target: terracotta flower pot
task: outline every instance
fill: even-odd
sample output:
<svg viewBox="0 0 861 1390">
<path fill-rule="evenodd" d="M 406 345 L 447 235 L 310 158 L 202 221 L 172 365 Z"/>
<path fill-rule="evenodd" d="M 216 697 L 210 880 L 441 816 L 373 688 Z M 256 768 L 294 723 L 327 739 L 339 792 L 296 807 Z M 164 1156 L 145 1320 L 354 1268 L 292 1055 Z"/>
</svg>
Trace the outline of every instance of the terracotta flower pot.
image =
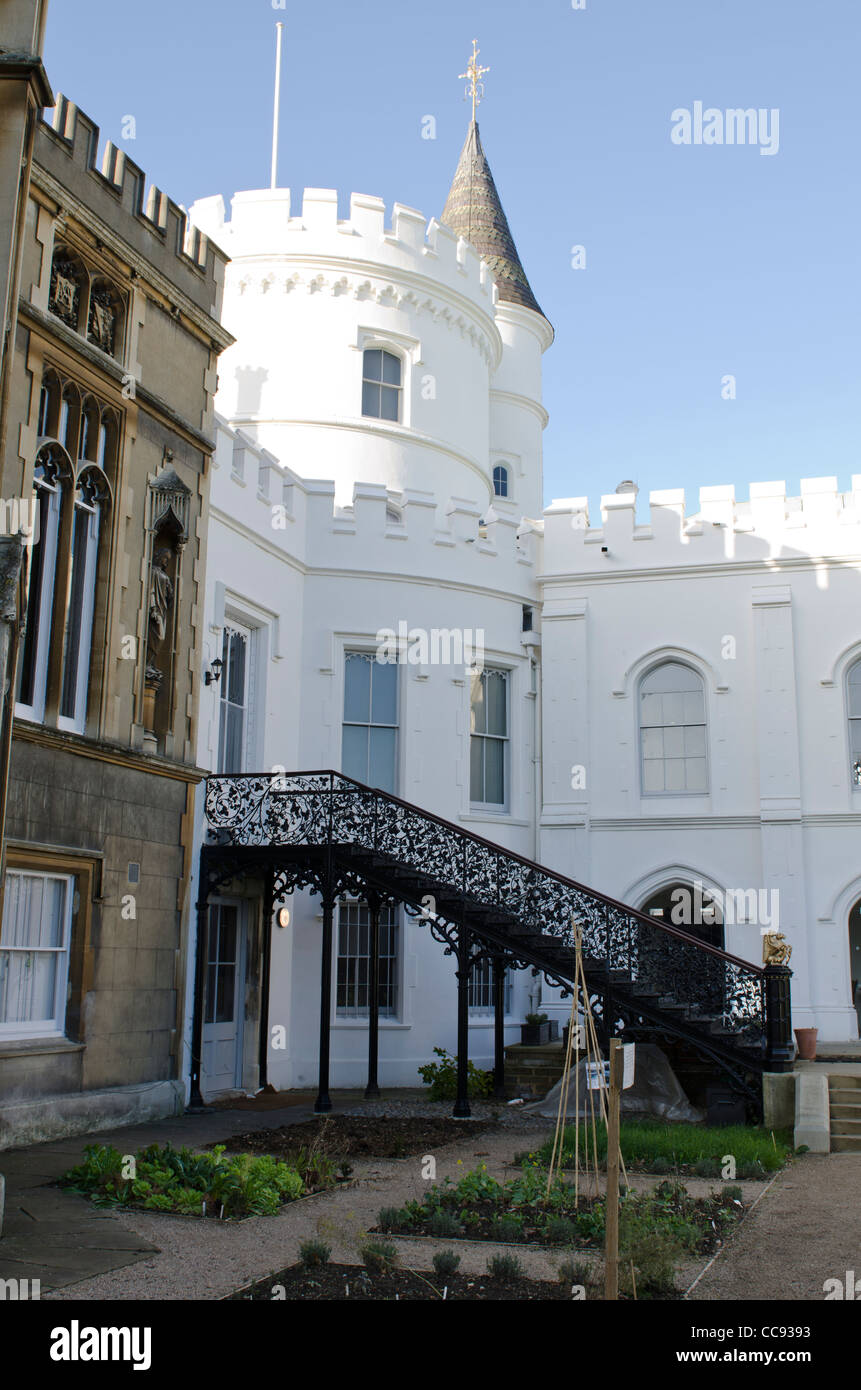
<svg viewBox="0 0 861 1390">
<path fill-rule="evenodd" d="M 799 1056 L 802 1060 L 816 1060 L 817 1028 L 799 1028 L 794 1030 Z"/>
</svg>

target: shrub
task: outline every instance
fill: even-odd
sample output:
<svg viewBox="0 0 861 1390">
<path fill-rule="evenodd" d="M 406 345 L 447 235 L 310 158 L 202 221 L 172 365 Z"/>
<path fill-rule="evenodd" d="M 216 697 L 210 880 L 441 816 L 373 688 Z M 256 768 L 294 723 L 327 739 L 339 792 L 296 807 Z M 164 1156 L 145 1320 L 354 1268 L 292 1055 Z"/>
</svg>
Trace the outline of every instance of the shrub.
<svg viewBox="0 0 861 1390">
<path fill-rule="evenodd" d="M 436 1237 L 449 1238 L 459 1236 L 461 1232 L 461 1223 L 451 1213 L 441 1210 L 432 1213 L 428 1223 L 429 1234 Z"/>
<path fill-rule="evenodd" d="M 418 1072 L 424 1083 L 430 1087 L 430 1099 L 436 1101 L 455 1099 L 457 1092 L 457 1058 L 441 1048 L 433 1048 L 434 1053 L 440 1060 L 436 1062 L 431 1062 L 419 1068 Z M 468 1066 L 468 1095 L 473 1098 L 480 1098 L 491 1093 L 493 1082 L 493 1072 L 477 1069 L 470 1060 Z"/>
<path fill-rule="evenodd" d="M 398 1264 L 398 1253 L 395 1246 L 388 1242 L 368 1242 L 361 1247 L 359 1252 L 363 1263 L 369 1274 L 381 1275 L 393 1269 Z"/>
<path fill-rule="evenodd" d="M 533 1012 L 525 1015 L 525 1022 L 527 1025 L 534 1026 L 540 1025 L 549 1021 L 549 1016 L 545 1013 L 537 1013 Z"/>
<path fill-rule="evenodd" d="M 552 1244 L 572 1244 L 576 1234 L 576 1227 L 570 1219 L 563 1217 L 550 1217 L 544 1227 L 544 1234 L 547 1241 Z"/>
<path fill-rule="evenodd" d="M 512 1242 L 519 1241 L 522 1237 L 522 1220 L 512 1215 L 503 1215 L 496 1218 L 492 1224 L 492 1234 L 493 1238 L 503 1242 Z"/>
<path fill-rule="evenodd" d="M 721 1167 L 720 1163 L 717 1159 L 707 1158 L 697 1160 L 693 1166 L 694 1173 L 698 1176 L 705 1177 L 712 1177 L 720 1175 Z"/>
<path fill-rule="evenodd" d="M 739 1202 L 743 1201 L 743 1192 L 741 1187 L 737 1185 L 727 1185 L 722 1188 L 721 1197 L 726 1202 Z"/>
<path fill-rule="evenodd" d="M 331 1247 L 320 1240 L 311 1239 L 303 1242 L 299 1248 L 299 1254 L 300 1262 L 305 1269 L 317 1269 L 327 1264 L 331 1255 Z"/>
<path fill-rule="evenodd" d="M 503 1281 L 512 1281 L 524 1276 L 524 1271 L 520 1260 L 514 1254 L 495 1254 L 487 1261 L 487 1272 L 493 1278 Z"/>
<path fill-rule="evenodd" d="M 385 1207 L 380 1210 L 378 1214 L 378 1225 L 381 1231 L 386 1232 L 394 1231 L 398 1229 L 402 1223 L 401 1218 L 402 1213 L 399 1209 L 392 1207 Z"/>
<path fill-rule="evenodd" d="M 437 1275 L 441 1277 L 453 1277 L 457 1271 L 461 1260 L 460 1255 L 449 1249 L 434 1253 L 432 1259 L 433 1267 Z"/>
<path fill-rule="evenodd" d="M 585 1287 L 592 1282 L 592 1268 L 588 1263 L 576 1261 L 572 1259 L 565 1259 L 559 1266 L 557 1272 L 558 1281 L 564 1285 L 580 1285 Z"/>
</svg>

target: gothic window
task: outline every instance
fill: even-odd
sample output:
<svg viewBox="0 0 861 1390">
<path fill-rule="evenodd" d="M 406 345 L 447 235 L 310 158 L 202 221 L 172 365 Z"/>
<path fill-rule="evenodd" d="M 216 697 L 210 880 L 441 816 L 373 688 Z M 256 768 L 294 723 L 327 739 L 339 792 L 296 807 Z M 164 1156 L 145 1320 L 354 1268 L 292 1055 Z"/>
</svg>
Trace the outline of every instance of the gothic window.
<svg viewBox="0 0 861 1390">
<path fill-rule="evenodd" d="M 219 740 L 218 771 L 224 774 L 235 774 L 246 770 L 247 752 L 249 742 L 253 630 L 230 621 L 223 629 Z"/>
<path fill-rule="evenodd" d="M 861 660 L 857 660 L 850 668 L 847 681 L 847 698 L 849 722 L 851 784 L 854 788 L 861 788 Z"/>
<path fill-rule="evenodd" d="M 9 870 L 6 876 L 2 926 L 0 933 L 0 1036 L 15 1038 L 64 1034 L 74 892 L 74 880 L 71 875 L 28 872 Z"/>
<path fill-rule="evenodd" d="M 695 670 L 679 662 L 668 661 L 652 669 L 641 680 L 639 688 L 639 715 L 641 762 L 641 789 L 643 795 L 705 793 L 708 789 L 706 742 L 705 695 L 702 678 Z"/>
<path fill-rule="evenodd" d="M 53 255 L 49 296 L 50 311 L 76 333 L 81 325 L 82 308 L 87 296 L 87 274 L 80 261 L 63 246 L 58 246 Z"/>
<path fill-rule="evenodd" d="M 501 669 L 485 668 L 472 674 L 471 687 L 470 791 L 471 803 L 500 810 L 505 807 L 508 794 L 509 672 Z"/>
<path fill-rule="evenodd" d="M 398 423 L 401 417 L 402 367 L 400 358 L 389 352 L 381 349 L 366 349 L 363 354 L 362 415 Z"/>
<path fill-rule="evenodd" d="M 509 480 L 508 469 L 503 465 L 496 465 L 493 470 L 493 483 L 494 495 L 501 498 L 507 498 L 509 494 Z"/>
<path fill-rule="evenodd" d="M 342 739 L 342 769 L 345 775 L 365 784 L 393 794 L 396 789 L 396 768 L 398 717 L 397 706 L 397 665 L 378 661 L 373 653 L 349 650 L 345 655 L 344 712 Z"/>
<path fill-rule="evenodd" d="M 28 551 L 29 578 L 25 629 L 19 658 L 16 713 L 21 717 L 41 721 L 44 715 L 48 657 L 50 648 L 59 521 L 63 494 L 63 476 L 71 477 L 69 462 L 58 445 L 46 445 L 39 451 L 34 470 L 34 541 Z"/>
<path fill-rule="evenodd" d="M 108 495 L 104 476 L 98 468 L 88 467 L 79 476 L 75 495 L 71 547 L 71 566 L 63 642 L 62 685 L 58 726 L 76 732 L 83 732 L 86 717 L 98 566 L 99 542 L 104 506 Z"/>
<path fill-rule="evenodd" d="M 370 1010 L 371 952 L 371 915 L 367 903 L 344 897 L 339 901 L 336 1007 L 336 1015 L 341 1018 L 368 1018 Z M 381 1017 L 396 1018 L 398 1006 L 398 967 L 399 935 L 398 908 L 387 903 L 380 908 L 379 925 L 379 1013 Z"/>
</svg>

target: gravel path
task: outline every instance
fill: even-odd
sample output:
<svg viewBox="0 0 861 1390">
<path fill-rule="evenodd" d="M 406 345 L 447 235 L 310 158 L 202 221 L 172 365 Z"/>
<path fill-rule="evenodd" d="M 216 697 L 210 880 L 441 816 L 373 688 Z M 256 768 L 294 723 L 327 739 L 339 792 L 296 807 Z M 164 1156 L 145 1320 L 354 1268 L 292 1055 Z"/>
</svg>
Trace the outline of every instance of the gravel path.
<svg viewBox="0 0 861 1390">
<path fill-rule="evenodd" d="M 830 1277 L 843 1281 L 849 1269 L 861 1278 L 861 1156 L 836 1152 L 827 1156 L 805 1155 L 780 1174 L 742 1225 L 687 1297 L 693 1300 L 775 1300 L 820 1301 L 825 1297 L 823 1285 Z"/>
<path fill-rule="evenodd" d="M 157 1256 L 57 1290 L 45 1297 L 59 1301 L 79 1299 L 103 1300 L 219 1299 L 251 1281 L 285 1268 L 297 1259 L 300 1242 L 319 1235 L 332 1247 L 332 1259 L 347 1263 L 358 1262 L 357 1247 L 364 1232 L 376 1224 L 379 1209 L 423 1196 L 429 1184 L 422 1176 L 422 1157 L 354 1162 L 355 1179 L 336 1190 L 294 1202 L 277 1216 L 219 1223 L 133 1212 L 118 1213 L 116 1219 L 123 1227 L 159 1247 Z M 515 1113 L 501 1132 L 465 1136 L 463 1141 L 447 1145 L 436 1154 L 436 1180 L 455 1179 L 482 1161 L 498 1180 L 510 1177 L 514 1152 L 535 1148 L 553 1127 Z M 438 1240 L 391 1237 L 399 1246 L 402 1266 L 430 1270 L 434 1251 L 451 1247 L 461 1254 L 461 1272 L 484 1274 L 489 1256 L 508 1247 L 485 1241 Z M 518 1248 L 516 1252 L 529 1276 L 552 1280 L 566 1252 Z M 680 1287 L 687 1287 L 703 1267 L 703 1259 L 685 1265 L 680 1272 Z M 704 1195 L 716 1185 L 708 1180 L 692 1179 L 685 1183 L 693 1195 Z M 655 1186 L 655 1176 L 637 1175 L 630 1180 L 636 1188 Z M 748 1201 L 762 1191 L 762 1183 L 742 1183 Z M 390 1115 L 404 1114 L 404 1110 L 389 1102 L 384 1109 Z M 576 1258 L 596 1262 L 599 1256 L 578 1253 Z"/>
</svg>

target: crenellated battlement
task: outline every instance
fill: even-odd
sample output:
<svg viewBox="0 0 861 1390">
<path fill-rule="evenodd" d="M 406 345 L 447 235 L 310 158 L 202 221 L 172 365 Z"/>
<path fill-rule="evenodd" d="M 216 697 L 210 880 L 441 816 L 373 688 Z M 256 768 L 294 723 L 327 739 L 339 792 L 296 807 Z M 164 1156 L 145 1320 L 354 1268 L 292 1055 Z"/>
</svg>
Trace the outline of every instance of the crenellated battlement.
<svg viewBox="0 0 861 1390">
<path fill-rule="evenodd" d="M 166 253 L 182 267 L 184 288 L 189 270 L 199 277 L 219 279 L 224 256 L 199 227 L 190 222 L 185 211 L 155 185 L 147 186 L 146 175 L 125 151 L 109 140 L 102 146 L 100 128 L 63 94 L 58 94 L 54 110 L 46 112 L 39 125 L 40 141 L 36 151 L 36 164 L 59 181 L 102 217 L 113 231 L 129 239 L 117 210 L 117 201 L 130 223 L 155 235 Z M 99 187 L 105 199 L 94 198 L 92 182 Z M 161 258 L 158 269 L 170 275 L 166 262 Z M 55 155 L 61 151 L 65 159 L 58 161 Z M 151 242 L 147 249 L 152 257 Z M 90 181 L 85 189 L 83 179 Z"/>
<path fill-rule="evenodd" d="M 231 201 L 231 218 L 227 221 L 221 196 L 196 201 L 190 211 L 191 220 L 231 255 L 231 278 L 244 291 L 289 291 L 298 285 L 337 293 L 350 292 L 361 298 L 378 292 L 376 281 L 420 277 L 464 296 L 491 317 L 498 298 L 494 276 L 470 244 L 434 218 L 428 221 L 421 212 L 395 202 L 388 222 L 384 200 L 360 193 L 351 193 L 349 217 L 339 218 L 336 190 L 305 188 L 300 206 L 294 210 L 289 189 L 257 190 L 237 193 Z M 403 296 L 403 284 L 390 293 Z M 304 262 L 308 269 L 296 267 L 292 262 Z"/>
<path fill-rule="evenodd" d="M 802 479 L 799 497 L 788 496 L 784 481 L 750 483 L 748 500 L 736 500 L 734 485 L 701 487 L 696 511 L 688 512 L 684 489 L 650 491 L 648 524 L 637 523 L 637 494 L 635 490 L 601 496 L 601 526 L 591 526 L 587 498 L 556 499 L 544 512 L 547 573 L 586 569 L 636 568 L 771 558 L 861 555 L 861 475 L 853 475 L 851 490 L 839 492 L 836 476 Z M 638 543 L 658 541 L 658 545 L 642 546 Z"/>
<path fill-rule="evenodd" d="M 421 490 L 396 491 L 379 484 L 355 482 L 349 505 L 337 505 L 333 480 L 301 478 L 244 433 L 218 416 L 211 496 L 213 510 L 259 536 L 267 545 L 310 565 L 354 567 L 463 578 L 467 574 L 470 582 L 489 581 L 504 592 L 506 585 L 517 595 L 533 582 L 541 527 L 523 521 L 503 503 L 482 512 L 474 500 L 453 496 L 445 497 Z M 508 567 L 505 574 L 497 570 L 499 564 Z"/>
</svg>

